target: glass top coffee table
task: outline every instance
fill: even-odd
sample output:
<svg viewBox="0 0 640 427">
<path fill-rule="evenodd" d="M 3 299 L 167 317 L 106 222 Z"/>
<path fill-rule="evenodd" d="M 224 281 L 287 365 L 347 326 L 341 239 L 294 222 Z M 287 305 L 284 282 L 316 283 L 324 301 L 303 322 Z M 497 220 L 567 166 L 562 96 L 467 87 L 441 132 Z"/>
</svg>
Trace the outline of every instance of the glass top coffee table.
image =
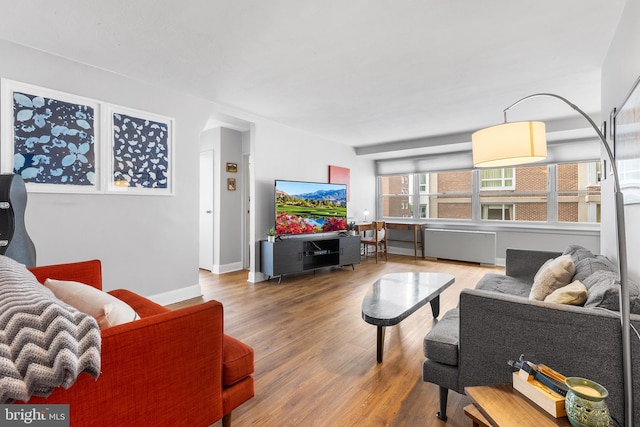
<svg viewBox="0 0 640 427">
<path fill-rule="evenodd" d="M 443 273 L 421 272 L 409 272 L 405 273 L 390 273 L 379 278 L 373 285 L 371 290 L 365 295 L 362 305 L 362 317 L 365 322 L 377 326 L 377 362 L 381 363 L 383 358 L 384 336 L 384 327 L 396 325 L 427 303 L 431 304 L 433 317 L 437 318 L 440 311 L 439 297 L 442 292 L 454 283 L 455 279 L 453 275 Z"/>
</svg>

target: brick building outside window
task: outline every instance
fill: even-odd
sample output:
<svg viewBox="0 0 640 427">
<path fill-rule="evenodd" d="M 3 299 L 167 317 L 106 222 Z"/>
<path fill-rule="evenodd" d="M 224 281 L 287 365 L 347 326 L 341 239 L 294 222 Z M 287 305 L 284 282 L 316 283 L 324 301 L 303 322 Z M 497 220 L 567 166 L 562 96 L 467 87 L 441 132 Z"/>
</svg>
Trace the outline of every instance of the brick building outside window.
<svg viewBox="0 0 640 427">
<path fill-rule="evenodd" d="M 414 218 L 465 219 L 536 222 L 600 223 L 600 162 L 585 162 L 553 165 L 538 165 L 509 168 L 485 169 L 419 174 L 411 174 L 380 177 L 380 204 L 384 218 Z M 478 206 L 474 217 L 474 202 Z"/>
</svg>

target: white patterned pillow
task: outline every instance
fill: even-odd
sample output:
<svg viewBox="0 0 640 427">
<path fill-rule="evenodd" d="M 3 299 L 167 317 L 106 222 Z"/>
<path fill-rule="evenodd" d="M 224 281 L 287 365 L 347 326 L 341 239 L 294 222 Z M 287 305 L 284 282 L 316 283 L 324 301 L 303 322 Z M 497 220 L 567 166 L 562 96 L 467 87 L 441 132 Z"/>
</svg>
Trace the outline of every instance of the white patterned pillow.
<svg viewBox="0 0 640 427">
<path fill-rule="evenodd" d="M 575 272 L 575 265 L 570 255 L 564 255 L 548 261 L 539 269 L 534 278 L 534 282 L 528 299 L 542 301 L 555 290 L 565 286 L 571 282 Z"/>
</svg>

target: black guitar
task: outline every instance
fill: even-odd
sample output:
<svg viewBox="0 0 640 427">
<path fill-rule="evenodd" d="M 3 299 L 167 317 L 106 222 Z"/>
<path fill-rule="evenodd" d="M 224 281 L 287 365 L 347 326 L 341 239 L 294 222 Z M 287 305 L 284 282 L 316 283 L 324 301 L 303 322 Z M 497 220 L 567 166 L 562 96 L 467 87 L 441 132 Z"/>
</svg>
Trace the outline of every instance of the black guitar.
<svg viewBox="0 0 640 427">
<path fill-rule="evenodd" d="M 0 254 L 7 256 L 29 267 L 35 266 L 36 262 L 36 252 L 35 247 L 25 227 L 24 219 L 27 200 L 27 194 L 26 187 L 23 180 L 20 176 L 12 174 L 0 174 Z"/>
</svg>

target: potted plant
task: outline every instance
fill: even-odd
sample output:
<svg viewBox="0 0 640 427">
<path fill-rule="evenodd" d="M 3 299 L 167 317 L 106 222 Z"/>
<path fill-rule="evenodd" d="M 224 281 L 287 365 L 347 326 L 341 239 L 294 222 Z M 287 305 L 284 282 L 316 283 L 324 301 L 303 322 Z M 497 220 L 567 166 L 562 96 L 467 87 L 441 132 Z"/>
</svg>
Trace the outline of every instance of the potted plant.
<svg viewBox="0 0 640 427">
<path fill-rule="evenodd" d="M 355 236 L 356 234 L 357 236 L 357 227 L 355 222 L 353 221 L 349 222 L 348 221 L 347 228 L 348 232 L 349 230 L 349 235 Z"/>
<path fill-rule="evenodd" d="M 272 227 L 271 228 L 267 230 L 267 240 L 270 242 L 274 242 L 275 240 L 275 236 L 276 234 L 275 229 L 276 228 Z"/>
</svg>

